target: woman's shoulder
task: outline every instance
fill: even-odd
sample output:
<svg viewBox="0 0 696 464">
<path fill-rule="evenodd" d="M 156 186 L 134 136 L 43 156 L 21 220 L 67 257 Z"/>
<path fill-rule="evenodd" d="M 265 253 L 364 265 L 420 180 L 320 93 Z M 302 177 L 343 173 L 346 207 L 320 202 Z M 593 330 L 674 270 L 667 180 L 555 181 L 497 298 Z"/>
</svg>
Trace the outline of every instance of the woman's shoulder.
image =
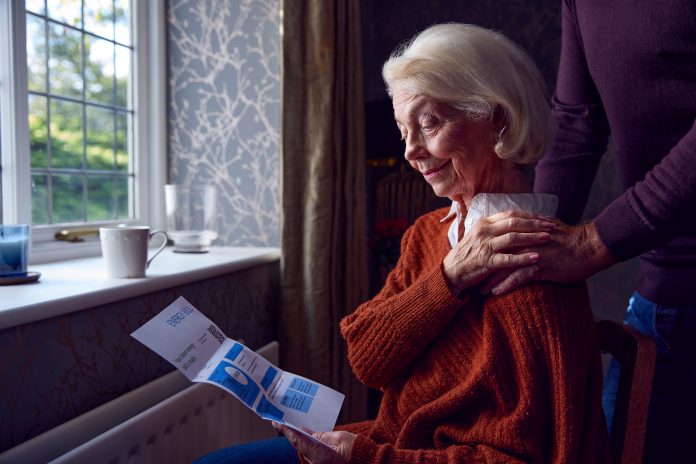
<svg viewBox="0 0 696 464">
<path fill-rule="evenodd" d="M 425 240 L 432 241 L 434 237 L 442 237 L 447 241 L 447 231 L 451 223 L 452 219 L 441 221 L 446 217 L 449 210 L 448 208 L 440 208 L 422 215 L 417 218 L 412 225 L 409 226 L 404 236 L 408 239 L 418 242 Z"/>
<path fill-rule="evenodd" d="M 596 334 L 596 327 L 585 283 L 563 284 L 540 282 L 533 282 L 504 295 L 487 298 L 482 317 L 482 323 L 504 333 L 511 344 L 519 345 L 522 351 L 538 352 L 540 351 L 561 353 L 566 358 L 568 349 L 575 349 L 574 358 L 590 360 L 598 356 L 599 350 Z"/>
<path fill-rule="evenodd" d="M 559 283 L 543 281 L 533 281 L 509 293 L 513 299 L 521 299 L 533 301 L 564 302 L 569 299 L 580 304 L 587 304 L 589 307 L 589 297 L 587 287 L 584 281 L 572 283 Z"/>
<path fill-rule="evenodd" d="M 531 323 L 545 324 L 553 322 L 555 324 L 579 326 L 587 326 L 594 323 L 588 291 L 585 282 L 563 284 L 539 281 L 530 283 L 501 296 L 489 297 L 488 302 L 489 309 L 503 318 Z"/>
<path fill-rule="evenodd" d="M 453 218 L 450 218 L 445 221 L 442 220 L 449 214 L 449 207 L 443 207 L 424 214 L 418 217 L 414 222 L 413 227 L 426 229 L 434 227 L 441 228 L 448 228 Z"/>
</svg>

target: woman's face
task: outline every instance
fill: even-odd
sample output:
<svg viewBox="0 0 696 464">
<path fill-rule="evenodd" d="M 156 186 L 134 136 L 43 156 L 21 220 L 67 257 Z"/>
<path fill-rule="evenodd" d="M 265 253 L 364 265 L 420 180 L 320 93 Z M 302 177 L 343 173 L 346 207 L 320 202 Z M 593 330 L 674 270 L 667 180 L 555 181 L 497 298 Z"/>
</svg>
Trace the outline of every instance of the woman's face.
<svg viewBox="0 0 696 464">
<path fill-rule="evenodd" d="M 488 120 L 475 121 L 466 117 L 465 113 L 446 104 L 438 102 L 424 95 L 416 95 L 396 89 L 393 99 L 394 115 L 398 127 L 405 142 L 405 157 L 414 169 L 418 170 L 431 185 L 436 195 L 467 203 L 478 193 L 500 191 L 502 161 L 493 150 L 497 134 L 492 122 Z"/>
</svg>

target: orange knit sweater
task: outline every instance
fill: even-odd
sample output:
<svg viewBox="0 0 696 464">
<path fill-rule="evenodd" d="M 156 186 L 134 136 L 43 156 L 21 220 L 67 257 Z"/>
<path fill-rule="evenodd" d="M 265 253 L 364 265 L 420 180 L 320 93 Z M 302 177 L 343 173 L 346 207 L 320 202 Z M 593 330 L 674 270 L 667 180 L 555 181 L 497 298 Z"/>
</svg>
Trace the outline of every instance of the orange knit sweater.
<svg viewBox="0 0 696 464">
<path fill-rule="evenodd" d="M 592 314 L 584 285 L 531 284 L 501 297 L 481 298 L 473 290 L 461 300 L 451 295 L 440 265 L 450 248 L 446 232 L 450 224 L 439 221 L 447 212 L 446 208 L 422 216 L 403 236 L 401 258 L 377 297 L 361 305 L 341 322 L 341 331 L 348 344 L 349 362 L 361 382 L 384 391 L 377 420 L 340 427 L 358 433 L 351 456 L 351 463 L 459 463 L 478 462 L 599 463 L 608 461 L 607 435 L 600 404 L 602 376 L 600 357 Z"/>
</svg>

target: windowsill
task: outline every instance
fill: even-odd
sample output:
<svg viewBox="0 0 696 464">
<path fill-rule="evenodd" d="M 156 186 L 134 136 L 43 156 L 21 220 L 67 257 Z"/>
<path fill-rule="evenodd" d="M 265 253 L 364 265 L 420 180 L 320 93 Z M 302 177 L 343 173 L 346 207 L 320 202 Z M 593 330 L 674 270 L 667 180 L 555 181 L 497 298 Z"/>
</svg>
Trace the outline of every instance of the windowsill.
<svg viewBox="0 0 696 464">
<path fill-rule="evenodd" d="M 36 283 L 0 287 L 0 329 L 11 327 L 73 312 L 213 277 L 280 260 L 279 248 L 212 247 L 210 253 L 200 254 L 174 253 L 169 246 L 152 263 L 145 278 L 125 279 L 111 279 L 106 277 L 101 257 L 94 257 L 42 264 L 30 265 L 28 270 L 41 272 L 40 280 Z"/>
<path fill-rule="evenodd" d="M 47 263 L 58 262 L 71 262 L 80 259 L 101 256 L 101 246 L 98 238 L 89 237 L 80 243 L 72 243 L 50 239 L 46 239 L 39 241 L 32 241 L 29 250 L 29 268 L 33 270 L 35 266 L 43 265 Z M 32 240 L 36 238 L 35 230 L 32 230 Z"/>
</svg>

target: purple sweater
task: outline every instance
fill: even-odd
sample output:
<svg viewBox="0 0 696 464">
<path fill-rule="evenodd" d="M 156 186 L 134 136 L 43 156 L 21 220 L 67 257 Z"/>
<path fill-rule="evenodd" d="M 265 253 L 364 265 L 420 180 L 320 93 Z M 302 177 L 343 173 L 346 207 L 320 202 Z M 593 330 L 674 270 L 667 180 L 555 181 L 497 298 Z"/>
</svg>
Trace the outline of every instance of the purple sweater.
<svg viewBox="0 0 696 464">
<path fill-rule="evenodd" d="M 601 157 L 611 134 L 620 181 L 625 193 L 607 207 L 595 220 L 600 237 L 617 259 L 623 260 L 642 254 L 642 273 L 638 291 L 646 298 L 665 305 L 685 305 L 696 301 L 692 286 L 696 280 L 696 54 L 696 0 L 657 1 L 653 0 L 564 0 L 562 47 L 556 91 L 553 100 L 553 109 L 559 128 L 555 143 L 536 169 L 535 191 L 559 195 L 559 217 L 568 222 L 577 222 L 582 214 Z"/>
</svg>

